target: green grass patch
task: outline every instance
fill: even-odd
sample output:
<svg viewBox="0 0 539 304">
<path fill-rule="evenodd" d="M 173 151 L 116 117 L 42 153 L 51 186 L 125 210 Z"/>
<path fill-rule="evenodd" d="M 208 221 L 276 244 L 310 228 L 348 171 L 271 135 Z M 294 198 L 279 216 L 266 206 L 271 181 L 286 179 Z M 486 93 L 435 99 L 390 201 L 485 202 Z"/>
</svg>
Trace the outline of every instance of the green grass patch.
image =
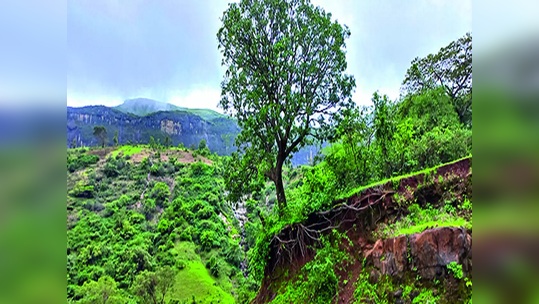
<svg viewBox="0 0 539 304">
<path fill-rule="evenodd" d="M 111 155 L 112 157 L 116 157 L 122 151 L 124 156 L 128 155 L 131 156 L 132 154 L 141 153 L 144 148 L 143 146 L 122 146 L 117 149 L 113 151 L 112 151 Z"/>
<path fill-rule="evenodd" d="M 463 218 L 457 218 L 455 219 L 450 219 L 447 221 L 431 221 L 417 225 L 402 228 L 397 228 L 393 234 L 393 236 L 408 235 L 422 232 L 428 229 L 439 227 L 464 227 L 468 225 L 468 222 Z"/>
<path fill-rule="evenodd" d="M 403 175 L 390 178 L 375 182 L 364 186 L 360 186 L 344 192 L 343 194 L 337 197 L 337 199 L 342 199 L 347 198 L 353 195 L 361 192 L 366 189 L 376 186 L 384 185 L 389 182 L 397 183 L 402 179 L 421 174 L 426 173 L 424 174 L 429 174 L 435 172 L 440 167 L 455 163 L 467 158 L 472 158 L 472 154 L 468 156 L 464 157 L 451 162 L 446 163 L 433 167 Z"/>
<path fill-rule="evenodd" d="M 472 228 L 472 223 L 464 218 L 456 215 L 454 211 L 448 212 L 450 208 L 449 205 L 436 209 L 431 206 L 425 209 L 421 209 L 418 204 L 414 204 L 408 208 L 409 214 L 398 221 L 392 224 L 387 225 L 382 223 L 376 233 L 379 238 L 387 238 L 396 237 L 402 235 L 408 235 L 422 232 L 428 229 L 440 227 L 464 227 L 470 229 Z"/>
<path fill-rule="evenodd" d="M 217 284 L 216 280 L 210 275 L 204 265 L 199 261 L 195 262 L 191 260 L 184 269 L 179 271 L 176 276 L 176 280 L 173 292 L 170 292 L 169 299 L 177 299 L 181 301 L 188 301 L 193 300 L 193 295 L 197 303 L 203 304 L 208 303 L 235 303 L 234 297 L 229 293 L 224 292 Z"/>
</svg>

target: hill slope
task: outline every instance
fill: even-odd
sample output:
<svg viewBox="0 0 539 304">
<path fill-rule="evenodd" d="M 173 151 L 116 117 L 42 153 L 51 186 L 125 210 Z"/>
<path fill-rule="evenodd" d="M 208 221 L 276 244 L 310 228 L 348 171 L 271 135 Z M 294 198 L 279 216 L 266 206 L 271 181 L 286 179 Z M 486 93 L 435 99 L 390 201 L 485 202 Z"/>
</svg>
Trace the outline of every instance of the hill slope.
<svg viewBox="0 0 539 304">
<path fill-rule="evenodd" d="M 255 304 L 270 303 L 471 303 L 471 286 L 472 264 L 471 249 L 472 209 L 471 158 L 464 158 L 457 161 L 386 181 L 357 190 L 353 195 L 333 202 L 333 208 L 314 212 L 299 222 L 284 224 L 275 230 L 265 232 L 254 249 L 257 254 L 251 262 L 263 267 L 262 285 L 254 301 Z"/>
<path fill-rule="evenodd" d="M 201 151 L 205 156 L 197 155 L 194 151 L 176 148 L 158 151 L 152 150 L 147 146 L 123 146 L 118 148 L 92 149 L 69 149 L 67 165 L 67 261 L 68 286 L 67 298 L 84 304 L 103 288 L 114 303 L 143 303 L 144 294 L 150 289 L 145 283 L 158 281 L 171 283 L 173 288 L 166 293 L 165 304 L 175 300 L 201 303 L 235 303 L 234 294 L 238 295 L 244 278 L 240 268 L 245 257 L 236 234 L 239 227 L 232 208 L 224 199 L 223 181 L 221 175 L 222 165 L 218 156 Z M 171 271 L 172 275 L 164 276 L 162 271 Z"/>
</svg>

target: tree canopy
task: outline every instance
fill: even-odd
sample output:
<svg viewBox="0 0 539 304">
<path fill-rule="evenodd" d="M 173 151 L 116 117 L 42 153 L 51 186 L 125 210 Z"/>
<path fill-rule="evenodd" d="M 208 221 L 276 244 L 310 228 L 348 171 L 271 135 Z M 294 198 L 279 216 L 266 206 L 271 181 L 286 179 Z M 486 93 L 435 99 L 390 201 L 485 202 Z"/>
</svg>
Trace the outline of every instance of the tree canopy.
<svg viewBox="0 0 539 304">
<path fill-rule="evenodd" d="M 93 135 L 97 138 L 103 148 L 105 146 L 107 139 L 107 131 L 105 127 L 103 126 L 95 126 L 94 129 Z"/>
<path fill-rule="evenodd" d="M 237 185 L 243 185 L 251 178 L 257 176 L 261 179 L 268 178 L 274 182 L 277 190 L 277 199 L 280 208 L 286 207 L 286 200 L 282 179 L 282 167 L 289 156 L 314 139 L 323 139 L 320 130 L 327 126 L 337 109 L 351 104 L 351 93 L 356 84 L 354 78 L 344 73 L 347 66 L 345 48 L 345 41 L 350 35 L 349 29 L 331 18 L 331 14 L 305 0 L 276 0 L 243 1 L 229 5 L 222 18 L 222 25 L 217 34 L 219 48 L 223 56 L 222 65 L 226 67 L 222 88 L 220 106 L 235 117 L 242 130 L 236 139 L 236 145 L 244 160 L 233 162 L 241 167 L 230 171 L 227 177 L 228 185 L 234 188 L 231 193 L 237 200 Z"/>
<path fill-rule="evenodd" d="M 406 93 L 411 93 L 416 94 L 426 89 L 433 89 L 439 86 L 443 87 L 451 99 L 457 113 L 461 122 L 471 127 L 472 85 L 472 33 L 467 33 L 462 37 L 446 46 L 441 48 L 439 52 L 435 54 L 430 54 L 424 58 L 417 57 L 412 61 L 412 65 L 407 71 L 402 86 L 402 90 Z"/>
</svg>

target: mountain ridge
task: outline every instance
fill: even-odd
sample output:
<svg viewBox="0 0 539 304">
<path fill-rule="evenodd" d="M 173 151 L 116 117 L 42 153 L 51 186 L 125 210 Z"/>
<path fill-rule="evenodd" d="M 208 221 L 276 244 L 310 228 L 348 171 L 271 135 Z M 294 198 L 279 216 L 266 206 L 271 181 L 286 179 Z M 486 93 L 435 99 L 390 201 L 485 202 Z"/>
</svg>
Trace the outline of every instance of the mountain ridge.
<svg viewBox="0 0 539 304">
<path fill-rule="evenodd" d="M 96 146 L 100 144 L 93 135 L 93 128 L 98 125 L 105 126 L 107 130 L 107 145 L 112 145 L 115 132 L 118 132 L 118 140 L 120 144 L 148 144 L 151 137 L 163 144 L 167 136 L 171 139 L 172 145 L 176 146 L 182 144 L 187 147 L 193 145 L 197 147 L 200 141 L 204 139 L 211 151 L 221 155 L 229 155 L 237 150 L 234 144 L 234 140 L 241 130 L 234 118 L 208 109 L 193 109 L 166 111 L 161 110 L 141 116 L 128 112 L 121 111 L 118 107 L 109 107 L 102 105 L 92 105 L 81 107 L 67 107 L 67 146 L 70 147 L 75 142 L 76 146 Z M 311 145 L 302 149 L 291 158 L 293 166 L 309 163 L 309 159 L 317 153 L 320 149 Z"/>
</svg>

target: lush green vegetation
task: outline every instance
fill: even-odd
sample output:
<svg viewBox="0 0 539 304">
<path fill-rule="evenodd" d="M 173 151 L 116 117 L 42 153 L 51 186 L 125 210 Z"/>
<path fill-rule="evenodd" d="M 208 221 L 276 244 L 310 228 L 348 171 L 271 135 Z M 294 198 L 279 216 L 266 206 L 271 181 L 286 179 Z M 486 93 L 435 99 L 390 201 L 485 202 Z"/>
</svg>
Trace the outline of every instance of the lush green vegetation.
<svg viewBox="0 0 539 304">
<path fill-rule="evenodd" d="M 134 163 L 131 156 L 141 152 L 143 147 L 123 146 L 112 152 L 100 149 L 85 150 L 79 149 L 68 150 L 68 214 L 67 253 L 68 301 L 84 303 L 96 303 L 104 294 L 110 295 L 108 301 L 116 303 L 153 303 L 154 298 L 159 302 L 163 299 L 171 303 L 190 303 L 194 299 L 199 303 L 209 303 L 218 299 L 225 303 L 233 303 L 232 289 L 239 295 L 243 286 L 237 282 L 246 280 L 239 270 L 245 255 L 240 249 L 238 240 L 232 239 L 232 232 L 240 230 L 237 221 L 226 222 L 221 218 L 234 219 L 231 207 L 224 199 L 221 158 L 211 155 L 202 142 L 200 151 L 189 151 L 211 157 L 212 166 L 202 162 L 184 163 L 173 155 L 178 148 L 168 150 L 156 144 L 151 156 Z M 168 161 L 160 161 L 159 154 L 169 155 Z M 102 161 L 97 161 L 103 153 Z"/>
<path fill-rule="evenodd" d="M 228 158 L 212 154 L 205 139 L 197 145 L 171 147 L 171 138 L 148 134 L 149 146 L 125 146 L 87 149 L 69 149 L 67 153 L 67 299 L 74 303 L 247 303 L 254 298 L 274 256 L 270 256 L 272 240 L 284 229 L 306 222 L 313 213 L 344 206 L 337 199 L 349 197 L 371 187 L 392 184 L 397 188 L 404 178 L 423 173 L 426 179 L 417 188 L 435 185 L 432 179 L 440 165 L 459 160 L 472 154 L 471 91 L 471 33 L 452 43 L 435 54 L 413 60 L 403 82 L 403 94 L 395 101 L 375 91 L 370 106 L 357 107 L 350 98 L 355 85 L 353 77 L 346 74 L 345 40 L 351 35 L 349 29 L 332 20 L 331 15 L 305 1 L 243 1 L 230 5 L 224 13 L 217 37 L 226 67 L 221 106 L 233 113 L 242 129 L 235 141 L 238 151 Z M 354 297 L 358 302 L 389 303 L 400 289 L 402 299 L 414 303 L 434 303 L 440 299 L 440 282 L 423 283 L 419 277 L 406 278 L 405 284 L 396 284 L 387 276 L 373 279 L 365 266 L 356 281 L 342 270 L 357 264 L 359 256 L 345 251 L 353 243 L 344 232 L 334 229 L 314 239 L 312 258 L 290 276 L 287 269 L 277 269 L 286 279 L 278 283 L 274 303 L 329 303 L 336 300 L 342 287 L 354 285 Z M 387 238 L 421 232 L 429 228 L 449 226 L 472 228 L 471 198 L 456 196 L 439 179 L 438 190 L 446 192 L 444 200 L 421 205 L 413 199 L 392 196 L 400 214 L 390 221 L 378 223 L 372 231 L 373 238 Z M 309 166 L 292 167 L 289 160 L 298 149 L 314 142 L 328 144 Z M 461 264 L 449 264 L 448 269 L 460 285 L 471 288 L 471 280 L 464 276 Z M 96 126 L 94 134 L 102 147 L 108 139 L 107 128 Z M 267 22 L 274 22 L 280 34 L 276 40 L 268 39 Z M 216 121 L 214 127 L 218 127 L 220 118 L 202 110 L 193 110 Z M 259 58 L 276 58 L 266 65 L 258 62 Z M 295 59 L 294 48 L 302 54 L 300 62 Z M 281 14 L 286 8 L 302 14 Z M 471 291 L 463 289 L 462 294 L 469 298 Z M 302 47 L 306 40 L 313 49 Z"/>
</svg>

